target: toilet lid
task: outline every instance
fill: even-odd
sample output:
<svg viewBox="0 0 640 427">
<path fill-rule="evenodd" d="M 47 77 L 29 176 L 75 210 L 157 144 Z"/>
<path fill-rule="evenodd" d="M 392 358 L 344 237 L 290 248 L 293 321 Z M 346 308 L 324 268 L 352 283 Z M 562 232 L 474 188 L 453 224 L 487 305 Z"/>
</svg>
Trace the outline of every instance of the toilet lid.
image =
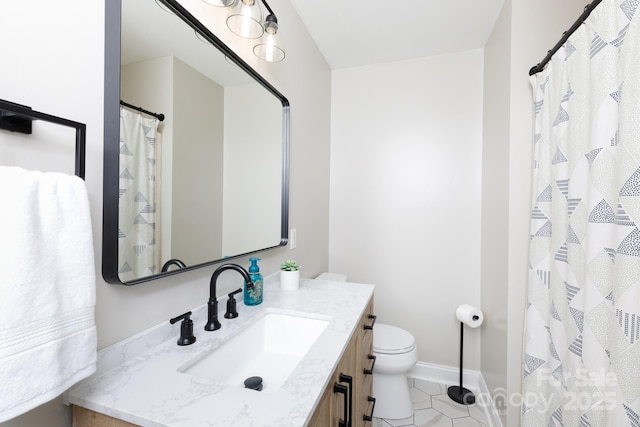
<svg viewBox="0 0 640 427">
<path fill-rule="evenodd" d="M 389 325 L 377 323 L 373 329 L 373 351 L 378 353 L 391 354 L 406 353 L 412 350 L 415 346 L 415 340 L 412 334 L 400 328 Z"/>
</svg>

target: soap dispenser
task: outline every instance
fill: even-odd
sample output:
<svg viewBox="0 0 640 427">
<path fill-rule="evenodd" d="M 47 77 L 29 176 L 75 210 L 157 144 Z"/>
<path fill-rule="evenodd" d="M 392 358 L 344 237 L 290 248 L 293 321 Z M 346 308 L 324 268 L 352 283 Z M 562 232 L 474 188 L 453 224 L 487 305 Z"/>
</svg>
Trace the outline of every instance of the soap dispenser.
<svg viewBox="0 0 640 427">
<path fill-rule="evenodd" d="M 253 306 L 262 303 L 263 299 L 263 278 L 258 267 L 257 262 L 262 259 L 255 257 L 250 257 L 249 260 L 251 264 L 248 270 L 249 275 L 253 283 L 253 287 L 247 290 L 246 280 L 244 284 L 244 301 L 245 305 Z"/>
</svg>

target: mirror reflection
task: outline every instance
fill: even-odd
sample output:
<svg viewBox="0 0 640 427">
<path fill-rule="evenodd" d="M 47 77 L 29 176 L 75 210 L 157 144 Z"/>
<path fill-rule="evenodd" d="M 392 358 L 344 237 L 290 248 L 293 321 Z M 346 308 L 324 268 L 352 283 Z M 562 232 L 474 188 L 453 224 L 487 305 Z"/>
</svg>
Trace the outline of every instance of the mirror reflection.
<svg viewBox="0 0 640 427">
<path fill-rule="evenodd" d="M 120 98 L 127 106 L 120 105 L 120 152 L 118 158 L 119 185 L 117 277 L 124 284 L 147 280 L 177 269 L 184 270 L 286 243 L 286 142 L 284 134 L 283 106 L 286 102 L 242 69 L 172 12 L 166 5 L 177 2 L 149 0 L 122 0 L 121 41 Z M 137 111 L 135 107 L 164 115 L 164 120 Z"/>
</svg>

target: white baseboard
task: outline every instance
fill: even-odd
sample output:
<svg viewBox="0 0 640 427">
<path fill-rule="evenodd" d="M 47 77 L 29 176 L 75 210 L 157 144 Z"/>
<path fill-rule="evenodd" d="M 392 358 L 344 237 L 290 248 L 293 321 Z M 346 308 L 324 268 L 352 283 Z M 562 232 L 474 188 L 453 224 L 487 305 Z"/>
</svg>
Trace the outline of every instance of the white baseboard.
<svg viewBox="0 0 640 427">
<path fill-rule="evenodd" d="M 479 401 L 478 397 L 482 395 L 483 408 L 491 427 L 503 427 L 499 417 L 493 404 L 493 399 L 483 378 L 480 372 L 471 370 L 463 369 L 463 386 L 473 391 Z M 460 379 L 460 373 L 459 368 L 422 362 L 418 362 L 407 375 L 411 377 L 448 385 L 459 385 Z"/>
</svg>

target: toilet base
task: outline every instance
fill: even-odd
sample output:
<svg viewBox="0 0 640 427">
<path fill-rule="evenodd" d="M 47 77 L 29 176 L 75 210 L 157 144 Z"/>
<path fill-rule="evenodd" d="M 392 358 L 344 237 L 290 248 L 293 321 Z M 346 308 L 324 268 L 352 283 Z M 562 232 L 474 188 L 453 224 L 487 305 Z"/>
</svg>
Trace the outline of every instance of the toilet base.
<svg viewBox="0 0 640 427">
<path fill-rule="evenodd" d="M 378 418 L 391 419 L 402 419 L 411 417 L 414 412 L 413 405 L 410 394 L 407 379 L 404 373 L 400 374 L 381 374 L 374 371 L 373 380 L 373 394 L 376 400 L 373 416 Z"/>
</svg>

